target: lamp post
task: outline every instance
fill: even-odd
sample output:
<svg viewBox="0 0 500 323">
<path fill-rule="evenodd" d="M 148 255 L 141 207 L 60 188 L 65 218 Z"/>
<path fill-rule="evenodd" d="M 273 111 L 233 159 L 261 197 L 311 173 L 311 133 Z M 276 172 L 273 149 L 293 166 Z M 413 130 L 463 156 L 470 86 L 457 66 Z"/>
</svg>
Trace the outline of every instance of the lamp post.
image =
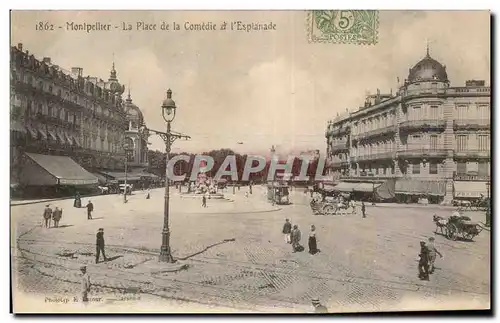
<svg viewBox="0 0 500 323">
<path fill-rule="evenodd" d="M 166 158 L 165 183 L 164 204 L 164 220 L 162 234 L 162 241 L 159 258 L 159 262 L 164 262 L 171 263 L 175 262 L 172 256 L 170 246 L 169 214 L 169 189 L 170 185 L 168 175 L 168 163 L 173 142 L 179 138 L 190 139 L 190 137 L 179 133 L 175 133 L 171 131 L 171 123 L 174 119 L 176 115 L 176 105 L 172 97 L 172 92 L 169 88 L 167 92 L 167 97 L 163 102 L 161 107 L 162 109 L 162 116 L 167 124 L 167 132 L 162 132 L 150 129 L 147 129 L 147 131 L 158 135 L 162 138 L 165 144 Z M 145 130 L 144 126 L 142 129 Z"/>
<path fill-rule="evenodd" d="M 484 224 L 488 227 L 490 227 L 491 223 L 491 218 L 490 201 L 490 185 L 491 185 L 489 181 L 487 183 L 486 181 L 487 191 L 487 195 L 488 199 L 487 202 L 486 219 L 486 224 Z"/>
<path fill-rule="evenodd" d="M 127 142 L 124 144 L 125 160 L 125 171 L 124 186 L 123 203 L 127 203 L 127 182 L 128 164 L 128 153 L 130 149 L 130 148 Z"/>
</svg>

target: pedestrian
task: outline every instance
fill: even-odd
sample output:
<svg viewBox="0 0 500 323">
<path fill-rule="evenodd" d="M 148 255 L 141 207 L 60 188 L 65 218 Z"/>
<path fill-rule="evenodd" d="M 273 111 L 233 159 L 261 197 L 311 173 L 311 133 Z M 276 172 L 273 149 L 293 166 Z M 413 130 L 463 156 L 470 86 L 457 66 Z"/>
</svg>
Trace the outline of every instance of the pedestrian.
<svg viewBox="0 0 500 323">
<path fill-rule="evenodd" d="M 58 228 L 59 224 L 60 219 L 61 221 L 62 215 L 62 209 L 60 209 L 57 207 L 56 206 L 54 212 L 53 210 L 52 218 L 54 222 L 54 227 L 57 228 Z"/>
<path fill-rule="evenodd" d="M 44 208 L 43 219 L 42 227 L 45 226 L 46 228 L 50 228 L 51 225 L 52 209 L 51 209 L 49 204 L 47 204 L 45 210 Z"/>
<path fill-rule="evenodd" d="M 96 265 L 99 261 L 101 251 L 105 262 L 107 261 L 107 258 L 105 254 L 105 247 L 104 234 L 104 230 L 103 228 L 99 228 L 98 232 L 96 235 Z"/>
<path fill-rule="evenodd" d="M 316 230 L 315 225 L 311 225 L 311 229 L 309 235 L 309 239 L 308 243 L 309 249 L 309 253 L 313 255 L 317 253 L 319 251 L 317 248 L 317 243 Z"/>
<path fill-rule="evenodd" d="M 283 228 L 282 233 L 284 234 L 285 242 L 289 244 L 291 244 L 291 232 L 292 226 L 288 219 L 286 219 Z"/>
<path fill-rule="evenodd" d="M 248 198 L 249 194 L 248 196 L 248 192 L 245 192 L 245 198 Z"/>
<path fill-rule="evenodd" d="M 366 218 L 366 207 L 364 201 L 362 201 L 361 209 L 362 213 L 362 218 Z"/>
<path fill-rule="evenodd" d="M 148 188 L 147 192 L 146 199 L 150 199 L 150 189 Z"/>
<path fill-rule="evenodd" d="M 420 248 L 421 246 L 419 257 L 420 257 L 418 266 L 419 274 L 419 278 L 422 280 L 429 280 L 429 251 L 424 241 L 420 241 Z"/>
<path fill-rule="evenodd" d="M 91 282 L 90 284 L 90 278 L 87 272 L 87 267 L 85 266 L 81 266 L 80 269 L 82 274 L 81 277 L 81 290 L 82 302 L 88 302 L 88 294 L 90 291 Z"/>
<path fill-rule="evenodd" d="M 92 213 L 94 209 L 93 203 L 89 199 L 87 206 L 86 205 L 87 209 L 87 212 L 88 220 L 92 219 Z"/>
<path fill-rule="evenodd" d="M 206 208 L 207 206 L 207 200 L 205 195 L 203 195 L 202 200 L 202 207 Z"/>
<path fill-rule="evenodd" d="M 80 193 L 78 192 L 76 192 L 74 203 L 74 207 L 76 208 L 80 208 L 81 206 L 81 200 Z"/>
<path fill-rule="evenodd" d="M 293 228 L 293 230 L 291 232 L 291 240 L 292 244 L 293 252 L 302 251 L 303 249 L 303 248 L 300 244 L 301 237 L 301 233 L 298 227 L 298 225 L 294 225 Z"/>
<path fill-rule="evenodd" d="M 323 305 L 320 303 L 319 299 L 315 298 L 317 299 L 313 299 L 312 302 L 313 308 L 314 306 L 315 313 L 328 313 L 328 309 Z"/>
<path fill-rule="evenodd" d="M 429 273 L 431 274 L 434 272 L 435 266 L 434 266 L 437 253 L 441 258 L 443 257 L 441 253 L 439 252 L 435 246 L 435 239 L 434 237 L 430 237 L 428 240 L 427 247 L 429 251 Z"/>
<path fill-rule="evenodd" d="M 352 214 L 355 214 L 356 212 L 356 206 L 354 200 L 350 200 L 350 204 L 349 202 L 351 209 L 352 207 Z"/>
</svg>

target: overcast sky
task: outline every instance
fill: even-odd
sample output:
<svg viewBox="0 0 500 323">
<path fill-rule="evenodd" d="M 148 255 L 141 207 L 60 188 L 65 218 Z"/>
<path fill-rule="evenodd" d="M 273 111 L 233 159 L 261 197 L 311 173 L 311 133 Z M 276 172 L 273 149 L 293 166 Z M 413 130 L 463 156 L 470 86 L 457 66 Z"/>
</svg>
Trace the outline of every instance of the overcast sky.
<svg viewBox="0 0 500 323">
<path fill-rule="evenodd" d="M 326 148 L 324 132 L 328 120 L 347 109 L 357 109 L 364 101 L 366 92 L 388 92 L 397 88 L 397 77 L 403 80 L 407 77 L 409 68 L 425 56 L 426 45 L 429 40 L 431 56 L 446 65 L 452 85 L 463 85 L 466 79 L 490 79 L 490 17 L 487 11 L 464 12 L 452 11 L 380 11 L 379 44 L 368 46 L 333 44 L 312 44 L 307 41 L 304 11 L 250 11 L 246 12 L 212 11 L 169 11 L 75 12 L 48 11 L 44 12 L 12 12 L 12 44 L 23 43 L 24 48 L 39 58 L 47 56 L 52 58 L 53 63 L 65 68 L 82 67 L 84 74 L 107 79 L 113 58 L 113 53 L 119 80 L 125 85 L 131 85 L 132 100 L 142 109 L 148 127 L 163 131 L 166 125 L 161 117 L 160 105 L 170 87 L 178 107 L 178 113 L 172 129 L 191 135 L 191 141 L 176 141 L 173 151 L 195 152 L 221 148 L 230 148 L 242 153 L 266 153 L 273 144 L 282 152 Z M 65 26 L 66 22 L 91 23 L 96 21 L 118 25 L 122 22 L 142 21 L 159 24 L 163 21 L 181 23 L 236 21 L 276 23 L 276 31 L 259 32 L 201 31 L 131 31 L 72 32 L 56 28 L 53 32 L 35 31 L 36 21 L 47 21 L 56 25 Z M 159 138 L 151 138 L 151 149 L 163 149 L 163 144 Z"/>
</svg>

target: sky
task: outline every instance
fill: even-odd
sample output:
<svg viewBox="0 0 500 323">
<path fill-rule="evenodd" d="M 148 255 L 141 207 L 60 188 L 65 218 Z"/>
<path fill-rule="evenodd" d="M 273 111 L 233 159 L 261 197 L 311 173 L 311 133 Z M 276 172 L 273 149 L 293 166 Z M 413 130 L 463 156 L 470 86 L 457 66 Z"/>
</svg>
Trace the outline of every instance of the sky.
<svg viewBox="0 0 500 323">
<path fill-rule="evenodd" d="M 408 75 L 408 70 L 425 56 L 427 43 L 431 56 L 446 66 L 452 86 L 462 86 L 469 78 L 490 81 L 490 15 L 488 11 L 379 11 L 378 43 L 374 45 L 308 43 L 305 11 L 13 11 L 11 18 L 11 44 L 23 43 L 23 47 L 38 58 L 51 57 L 53 63 L 69 70 L 73 67 L 83 67 L 83 74 L 107 79 L 114 59 L 119 81 L 130 88 L 133 102 L 141 108 L 148 128 L 165 131 L 166 125 L 161 116 L 161 104 L 169 87 L 179 109 L 171 129 L 191 136 L 191 141 L 175 141 L 172 152 L 204 152 L 212 149 L 229 148 L 241 153 L 264 154 L 274 145 L 278 153 L 294 153 L 311 149 L 326 150 L 325 129 L 328 121 L 347 109 L 353 111 L 363 104 L 366 93 L 396 91 L 398 77 L 402 82 Z M 84 23 L 101 22 L 121 26 L 122 22 L 135 24 L 142 21 L 147 23 L 178 22 L 181 26 L 180 31 L 125 31 L 117 29 L 87 33 L 56 28 L 52 31 L 35 31 L 35 24 L 40 21 L 64 27 L 67 22 Z M 186 22 L 193 23 L 211 22 L 219 25 L 223 22 L 239 21 L 276 24 L 276 31 L 184 31 L 183 26 Z M 164 150 L 162 140 L 152 136 L 150 149 Z"/>
</svg>

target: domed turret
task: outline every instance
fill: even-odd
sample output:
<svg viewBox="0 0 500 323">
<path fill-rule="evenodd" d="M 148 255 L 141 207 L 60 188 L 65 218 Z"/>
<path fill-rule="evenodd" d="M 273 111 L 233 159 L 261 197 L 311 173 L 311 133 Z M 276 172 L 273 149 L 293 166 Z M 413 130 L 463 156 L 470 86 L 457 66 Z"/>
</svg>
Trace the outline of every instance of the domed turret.
<svg viewBox="0 0 500 323">
<path fill-rule="evenodd" d="M 130 93 L 130 88 L 128 92 L 127 98 L 124 105 L 124 110 L 127 115 L 127 120 L 129 121 L 133 121 L 136 125 L 140 125 L 143 124 L 144 119 L 141 111 L 140 108 L 135 105 L 132 101 Z"/>
<path fill-rule="evenodd" d="M 413 67 L 409 71 L 408 82 L 410 83 L 426 81 L 435 81 L 448 82 L 448 78 L 446 70 L 446 67 L 434 59 L 429 55 L 429 48 L 427 48 L 426 56 Z"/>
<path fill-rule="evenodd" d="M 115 68 L 115 64 L 113 61 L 112 66 L 112 68 L 110 72 L 110 77 L 109 77 L 107 86 L 109 90 L 119 95 L 123 94 L 125 90 L 125 87 L 120 84 L 117 78 L 117 73 Z"/>
</svg>

